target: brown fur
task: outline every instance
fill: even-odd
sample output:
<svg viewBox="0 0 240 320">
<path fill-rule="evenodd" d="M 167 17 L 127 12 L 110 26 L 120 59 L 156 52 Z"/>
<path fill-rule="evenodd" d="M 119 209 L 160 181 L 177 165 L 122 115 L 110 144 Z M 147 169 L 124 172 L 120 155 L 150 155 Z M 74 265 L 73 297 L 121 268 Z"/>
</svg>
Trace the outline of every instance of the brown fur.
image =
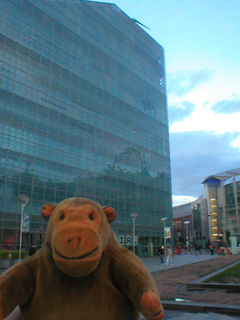
<svg viewBox="0 0 240 320">
<path fill-rule="evenodd" d="M 155 284 L 150 274 L 138 257 L 120 246 L 109 224 L 116 218 L 116 212 L 110 207 L 102 207 L 92 200 L 80 198 L 71 198 L 63 201 L 58 205 L 45 205 L 42 210 L 42 214 L 49 220 L 43 248 L 31 257 L 6 271 L 0 278 L 0 320 L 12 312 L 16 306 L 20 305 L 23 320 L 93 320 L 138 320 L 141 311 L 148 320 L 163 320 L 163 311 Z"/>
</svg>

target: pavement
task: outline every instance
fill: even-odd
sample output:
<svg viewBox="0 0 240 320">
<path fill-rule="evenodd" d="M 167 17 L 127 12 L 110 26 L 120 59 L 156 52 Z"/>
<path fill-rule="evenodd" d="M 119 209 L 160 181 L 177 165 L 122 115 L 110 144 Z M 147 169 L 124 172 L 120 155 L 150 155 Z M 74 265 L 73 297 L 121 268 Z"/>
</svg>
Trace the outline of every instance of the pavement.
<svg viewBox="0 0 240 320">
<path fill-rule="evenodd" d="M 240 306 L 228 305 L 223 305 L 200 303 L 195 302 L 189 300 L 179 299 L 179 301 L 161 300 L 165 310 L 164 315 L 164 320 L 171 320 L 175 319 L 180 320 L 235 320 L 240 320 Z M 194 252 L 189 254 L 183 253 L 180 255 L 175 255 L 173 258 L 173 265 L 161 265 L 159 257 L 152 257 L 140 258 L 150 272 L 153 274 L 164 270 L 168 270 L 178 268 L 195 263 L 215 259 L 220 257 L 216 254 L 212 256 L 209 251 L 210 250 L 205 250 L 202 255 L 195 256 Z M 206 276 L 201 279 L 191 282 L 195 285 L 201 285 L 201 281 L 207 278 Z M 141 314 L 140 320 L 144 320 L 145 319 Z M 219 271 L 213 273 L 221 272 L 224 269 L 220 269 Z M 0 269 L 0 274 L 5 270 Z M 208 277 L 213 275 L 211 273 Z"/>
<path fill-rule="evenodd" d="M 180 299 L 177 301 L 161 300 L 165 311 L 164 320 L 176 319 L 181 320 L 193 319 L 194 320 L 204 320 L 202 319 L 211 320 L 229 320 L 240 319 L 240 306 L 228 305 L 222 305 L 207 303 L 199 303 L 188 300 Z M 180 268 L 186 265 L 195 263 L 215 259 L 220 257 L 216 254 L 212 256 L 209 251 L 210 250 L 205 250 L 203 254 L 197 256 L 193 253 L 177 255 L 173 257 L 173 265 L 161 265 L 159 257 L 154 257 L 140 258 L 150 272 L 153 274 L 165 270 Z M 211 276 L 219 272 L 224 271 L 221 269 L 209 275 L 192 282 L 191 284 L 196 287 L 196 285 L 200 286 L 202 281 Z M 140 320 L 145 319 L 141 314 Z M 233 265 L 237 263 L 236 261 Z M 224 268 L 225 269 L 230 266 Z"/>
<path fill-rule="evenodd" d="M 240 317 L 226 315 L 214 313 L 213 312 L 205 313 L 194 313 L 183 311 L 169 310 L 165 309 L 164 320 L 210 320 L 236 320 L 240 319 Z M 144 320 L 146 318 L 142 317 L 141 316 L 140 320 Z"/>
<path fill-rule="evenodd" d="M 172 268 L 180 267 L 186 265 L 203 261 L 214 259 L 219 257 L 217 254 L 211 255 L 209 250 L 203 250 L 203 254 L 197 256 L 193 253 L 188 253 L 190 254 L 183 253 L 180 255 L 175 255 L 173 258 L 173 262 L 172 266 L 170 265 L 161 265 L 160 263 L 160 259 L 157 255 L 157 257 L 153 257 L 141 258 L 142 261 L 150 272 L 151 273 L 153 273 Z"/>
</svg>

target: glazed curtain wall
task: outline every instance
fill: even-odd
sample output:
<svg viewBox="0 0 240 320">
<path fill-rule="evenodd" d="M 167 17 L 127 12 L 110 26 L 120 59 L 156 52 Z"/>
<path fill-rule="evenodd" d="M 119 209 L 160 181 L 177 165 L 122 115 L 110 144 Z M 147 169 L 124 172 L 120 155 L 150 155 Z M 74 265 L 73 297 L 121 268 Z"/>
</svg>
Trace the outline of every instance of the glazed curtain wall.
<svg viewBox="0 0 240 320">
<path fill-rule="evenodd" d="M 140 254 L 149 254 L 149 243 L 157 248 L 163 235 L 160 218 L 167 215 L 171 221 L 171 189 L 170 166 L 164 61 L 164 53 L 161 47 L 119 9 L 115 5 L 86 2 L 52 1 L 4 1 L 0 2 L 0 55 L 1 59 L 0 102 L 1 113 L 0 128 L 1 149 L 0 180 L 0 209 L 1 245 L 5 243 L 9 237 L 14 238 L 15 248 L 19 240 L 19 226 L 21 206 L 18 194 L 24 193 L 31 199 L 25 209 L 30 215 L 30 232 L 42 232 L 45 228 L 45 224 L 40 215 L 41 206 L 46 202 L 58 202 L 67 197 L 79 196 L 92 198 L 104 205 L 114 206 L 119 216 L 113 226 L 118 236 L 131 236 L 132 222 L 129 213 L 137 212 L 136 226 L 137 244 L 142 246 Z M 26 246 L 29 238 L 26 234 L 24 239 Z"/>
</svg>

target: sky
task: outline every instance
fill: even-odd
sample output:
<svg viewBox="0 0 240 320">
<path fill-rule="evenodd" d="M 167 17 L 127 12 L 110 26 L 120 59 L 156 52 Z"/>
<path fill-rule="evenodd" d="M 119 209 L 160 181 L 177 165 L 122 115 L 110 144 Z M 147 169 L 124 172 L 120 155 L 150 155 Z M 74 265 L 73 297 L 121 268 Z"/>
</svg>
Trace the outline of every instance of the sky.
<svg viewBox="0 0 240 320">
<path fill-rule="evenodd" d="M 240 21 L 239 17 L 240 9 L 240 0 L 121 0 L 109 1 L 104 2 L 114 3 L 130 17 L 136 19 L 151 30 L 142 28 L 165 49 L 165 60 L 168 102 L 172 187 L 173 205 L 181 204 L 192 201 L 202 194 L 202 182 L 207 176 L 224 171 L 240 167 Z"/>
</svg>

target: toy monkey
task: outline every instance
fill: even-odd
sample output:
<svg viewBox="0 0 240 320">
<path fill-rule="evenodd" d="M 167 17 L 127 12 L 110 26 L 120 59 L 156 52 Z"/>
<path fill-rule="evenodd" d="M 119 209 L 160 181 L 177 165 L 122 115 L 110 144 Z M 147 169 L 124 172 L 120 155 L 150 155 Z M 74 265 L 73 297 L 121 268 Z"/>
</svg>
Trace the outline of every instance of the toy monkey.
<svg viewBox="0 0 240 320">
<path fill-rule="evenodd" d="M 42 215 L 49 220 L 45 237 L 43 248 L 32 256 L 7 270 L 0 278 L 0 320 L 6 317 L 19 305 L 21 310 L 21 315 L 23 320 L 113 320 L 138 320 L 141 312 L 147 320 L 163 320 L 163 310 L 153 278 L 139 258 L 131 252 L 120 246 L 110 225 L 116 219 L 116 212 L 110 207 L 102 207 L 97 203 L 89 199 L 79 198 L 71 198 L 63 201 L 57 205 L 53 204 L 45 204 L 42 209 Z"/>
</svg>

